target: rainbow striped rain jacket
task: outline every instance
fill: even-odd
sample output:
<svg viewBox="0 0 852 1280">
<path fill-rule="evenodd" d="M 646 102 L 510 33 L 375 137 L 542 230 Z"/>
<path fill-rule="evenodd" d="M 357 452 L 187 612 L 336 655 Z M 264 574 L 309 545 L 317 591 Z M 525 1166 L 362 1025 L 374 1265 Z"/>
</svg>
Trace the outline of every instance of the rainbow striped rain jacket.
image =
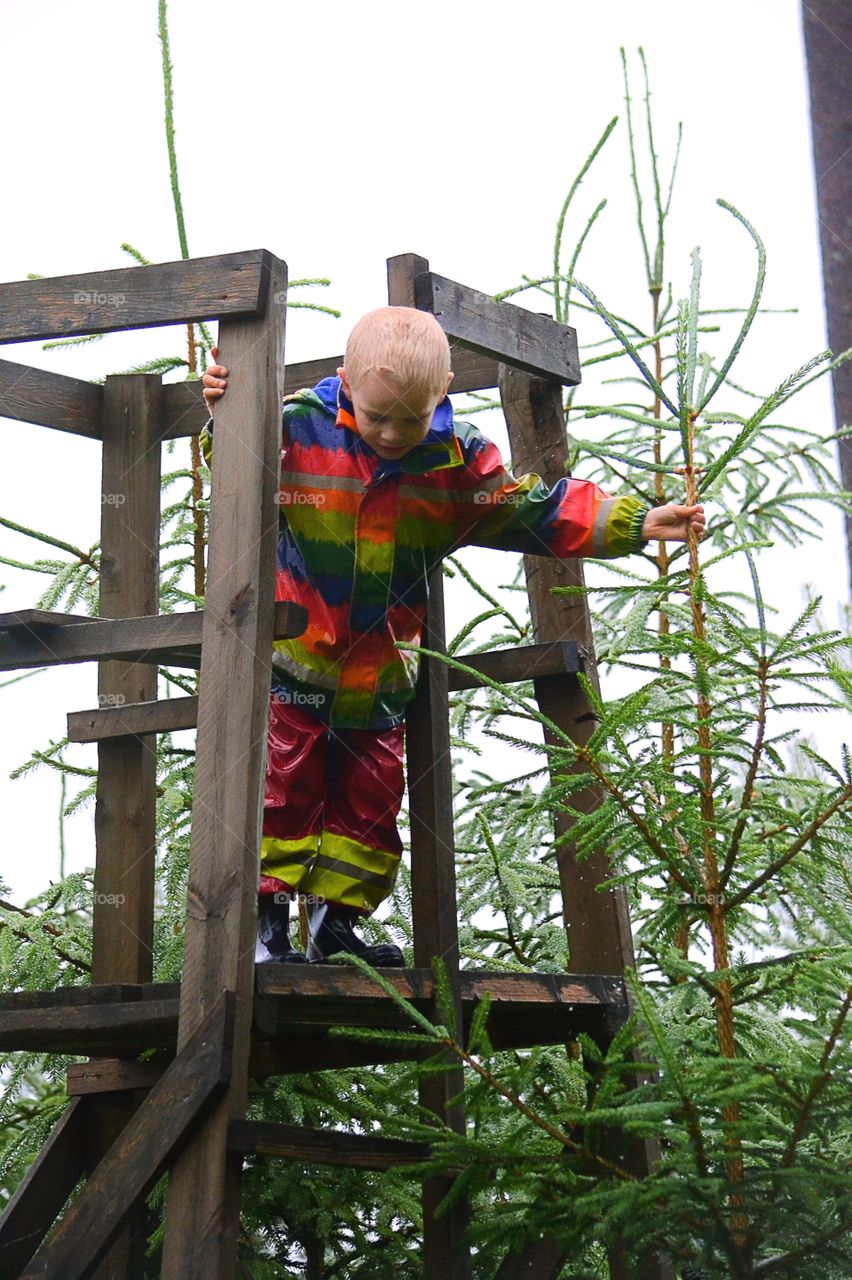
<svg viewBox="0 0 852 1280">
<path fill-rule="evenodd" d="M 336 376 L 284 399 L 276 599 L 298 602 L 307 608 L 308 624 L 303 636 L 274 642 L 272 687 L 287 691 L 297 705 L 334 727 L 383 729 L 400 722 L 414 694 L 418 668 L 417 654 L 396 648 L 394 643 L 419 644 L 425 622 L 429 573 L 445 556 L 467 544 L 532 554 L 612 558 L 641 550 L 641 527 L 648 508 L 633 496 L 611 498 L 593 483 L 566 477 L 549 490 L 537 474 L 515 477 L 506 470 L 497 447 L 470 423 L 454 422 L 449 396 L 437 408 L 427 438 L 401 459 L 383 460 L 360 438 L 350 405 Z M 212 459 L 212 417 L 202 430 L 201 443 L 208 465 Z"/>
</svg>

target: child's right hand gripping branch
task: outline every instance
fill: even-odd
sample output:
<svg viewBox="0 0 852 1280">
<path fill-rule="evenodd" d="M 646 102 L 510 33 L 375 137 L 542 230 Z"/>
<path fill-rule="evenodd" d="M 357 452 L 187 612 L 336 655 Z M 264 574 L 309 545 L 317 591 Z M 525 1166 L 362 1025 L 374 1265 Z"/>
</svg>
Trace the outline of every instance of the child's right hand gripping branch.
<svg viewBox="0 0 852 1280">
<path fill-rule="evenodd" d="M 698 541 L 705 533 L 705 515 L 702 505 L 687 505 L 669 503 L 649 510 L 644 519 L 641 536 L 645 541 L 664 541 L 687 542 L 690 528 Z M 208 366 L 202 378 L 203 392 L 211 417 L 213 416 L 215 403 L 227 390 L 228 368 L 215 363 Z M 218 346 L 210 348 L 213 359 L 218 360 Z"/>
</svg>

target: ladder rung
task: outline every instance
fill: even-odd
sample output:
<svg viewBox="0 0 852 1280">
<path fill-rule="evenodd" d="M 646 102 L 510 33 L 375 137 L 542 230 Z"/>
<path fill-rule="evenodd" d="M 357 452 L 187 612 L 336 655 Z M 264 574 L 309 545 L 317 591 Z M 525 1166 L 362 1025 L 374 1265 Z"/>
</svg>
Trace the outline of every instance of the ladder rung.
<svg viewBox="0 0 852 1280">
<path fill-rule="evenodd" d="M 204 612 L 199 611 L 121 619 L 92 619 L 74 615 L 46 614 L 42 611 L 26 610 L 0 616 L 0 670 L 5 670 L 109 659 L 199 668 Z M 301 634 L 306 624 L 306 612 L 303 607 L 289 602 L 276 602 L 274 624 L 274 638 L 284 638 Z"/>
<path fill-rule="evenodd" d="M 492 679 L 502 683 L 512 683 L 557 674 L 576 674 L 584 669 L 582 657 L 575 641 L 556 641 L 551 643 L 544 643 L 490 651 L 473 655 L 455 654 L 455 658 Z M 448 678 L 450 691 L 475 688 L 480 682 L 466 673 L 450 667 Z"/>
<path fill-rule="evenodd" d="M 113 707 L 107 707 L 69 713 L 67 717 L 67 735 L 70 742 L 90 742 L 130 735 L 179 731 L 197 727 L 198 701 L 197 695 L 177 698 L 168 698 Z"/>
<path fill-rule="evenodd" d="M 430 1149 L 426 1144 L 291 1125 L 251 1121 L 231 1121 L 228 1130 L 228 1148 L 231 1153 L 263 1155 L 297 1159 L 306 1163 L 336 1165 L 381 1170 L 401 1165 L 420 1163 L 430 1157 Z"/>
</svg>

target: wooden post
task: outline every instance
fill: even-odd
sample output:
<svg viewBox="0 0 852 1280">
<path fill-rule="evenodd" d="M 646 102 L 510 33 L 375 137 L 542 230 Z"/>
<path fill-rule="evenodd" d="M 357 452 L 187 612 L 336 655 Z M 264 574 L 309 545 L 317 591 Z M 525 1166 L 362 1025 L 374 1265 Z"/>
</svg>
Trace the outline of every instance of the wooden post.
<svg viewBox="0 0 852 1280">
<path fill-rule="evenodd" d="M 612 874 L 605 848 L 579 862 L 570 842 L 564 842 L 557 853 L 571 968 L 578 973 L 620 974 L 635 961 L 626 892 L 620 887 L 600 893 L 597 886 Z M 500 365 L 499 388 L 509 433 L 514 474 L 537 472 L 550 487 L 568 473 L 562 390 L 560 384 Z M 576 640 L 583 656 L 586 676 L 599 689 L 590 615 L 586 597 L 555 597 L 553 587 L 584 585 L 583 567 L 579 559 L 558 560 L 543 556 L 523 557 L 534 633 L 537 642 Z M 543 677 L 533 682 L 539 708 L 577 743 L 585 744 L 596 726 L 591 707 L 579 683 L 556 675 Z M 647 1175 L 660 1155 L 657 1142 L 645 1139 L 624 1144 L 624 1166 L 639 1177 Z M 637 1274 L 636 1280 L 665 1280 L 672 1275 L 668 1262 L 654 1255 Z M 572 796 L 572 805 L 587 813 L 597 807 L 604 797 L 596 785 Z M 548 1276 L 554 1261 L 546 1240 L 540 1247 L 542 1266 L 540 1270 L 506 1270 L 506 1274 Z M 612 1250 L 609 1257 L 612 1280 L 630 1280 L 619 1250 Z M 571 818 L 558 812 L 553 823 L 558 836 L 571 830 Z"/>
<path fill-rule="evenodd" d="M 228 1121 L 244 1118 L 247 1097 L 262 806 L 268 716 L 278 512 L 275 496 L 279 486 L 287 265 L 268 254 L 266 315 L 220 322 L 220 359 L 230 370 L 229 392 L 216 409 L 208 568 L 198 714 L 197 757 L 192 824 L 185 956 L 177 1048 L 182 1050 L 226 989 L 236 993 L 235 1027 L 230 1057 L 230 1089 L 172 1169 L 168 1194 L 162 1276 L 174 1280 L 202 1274 L 213 1280 L 232 1280 L 237 1273 L 237 1240 L 242 1156 L 226 1154 Z"/>
<path fill-rule="evenodd" d="M 428 968 L 436 956 L 443 958 L 454 994 L 457 1025 L 462 1035 L 461 995 L 458 979 L 459 963 L 447 669 L 444 664 L 423 659 L 416 698 L 409 711 L 406 724 L 407 762 L 411 832 L 412 894 L 415 965 Z M 461 1202 L 439 1220 L 434 1213 L 452 1184 L 451 1178 L 424 1180 L 423 1193 L 425 1274 L 428 1280 L 466 1280 L 470 1273 L 469 1251 L 463 1241 L 468 1219 L 468 1207 Z M 463 1089 L 463 1071 L 458 1065 L 443 1073 L 426 1078 L 420 1085 L 420 1102 L 458 1132 L 464 1132 L 463 1104 L 447 1105 Z M 388 259 L 388 305 L 414 306 L 414 279 L 429 269 L 428 261 L 412 253 Z M 444 648 L 443 574 L 440 566 L 431 578 L 428 623 L 424 646 L 439 650 Z"/>
<path fill-rule="evenodd" d="M 148 735 L 99 742 L 95 819 L 96 858 L 94 883 L 92 983 L 151 982 L 153 972 L 153 913 L 156 840 L 156 736 Z M 159 613 L 160 467 L 160 376 L 148 374 L 108 376 L 104 384 L 102 428 L 101 543 L 99 614 L 119 619 Z M 98 704 L 107 707 L 157 698 L 157 667 L 147 663 L 101 661 L 98 670 Z M 91 1174 L 127 1124 L 143 1095 L 125 1095 L 92 1099 L 86 1135 L 87 1163 Z M 135 1209 L 128 1224 L 93 1274 L 99 1280 L 142 1280 L 148 1217 L 143 1203 Z"/>
</svg>

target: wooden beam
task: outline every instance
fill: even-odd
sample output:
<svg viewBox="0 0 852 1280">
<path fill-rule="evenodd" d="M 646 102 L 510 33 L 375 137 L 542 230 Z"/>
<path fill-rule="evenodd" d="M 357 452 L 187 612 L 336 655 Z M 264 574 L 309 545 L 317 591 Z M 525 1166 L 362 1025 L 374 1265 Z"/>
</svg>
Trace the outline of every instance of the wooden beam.
<svg viewBox="0 0 852 1280">
<path fill-rule="evenodd" d="M 66 1078 L 66 1091 L 70 1097 L 95 1093 L 114 1092 L 153 1087 L 163 1075 L 170 1063 L 141 1062 L 122 1058 L 100 1058 L 88 1062 L 69 1065 Z"/>
<path fill-rule="evenodd" d="M 269 658 L 274 632 L 274 587 L 279 517 L 276 501 L 280 472 L 286 263 L 271 259 L 270 294 L 277 301 L 263 320 L 221 320 L 218 342 L 222 364 L 241 371 L 218 408 L 212 481 L 207 592 L 204 624 L 179 1043 L 183 1047 L 224 988 L 237 992 L 237 1011 L 231 1060 L 232 1088 L 171 1172 L 168 1196 L 162 1270 L 163 1280 L 183 1280 L 190 1274 L 203 1274 L 213 1280 L 231 1280 L 236 1268 L 241 1162 L 226 1152 L 229 1121 L 244 1118 L 247 1099 L 262 812 L 269 705 Z"/>
<path fill-rule="evenodd" d="M 138 735 L 185 730 L 196 726 L 198 701 L 195 695 L 119 705 L 68 713 L 67 722 L 69 740 L 79 742 L 99 741 L 130 735 Z M 470 655 L 459 653 L 458 658 L 491 679 L 506 683 L 528 680 L 551 674 L 573 674 L 582 669 L 582 660 L 574 643 L 565 642 L 551 645 L 533 645 Z M 482 682 L 464 673 L 450 668 L 448 674 L 449 687 L 451 691 L 478 687 Z"/>
<path fill-rule="evenodd" d="M 0 1274 L 12 1280 L 20 1274 L 38 1249 L 83 1173 L 85 1168 L 86 1140 L 89 1113 L 85 1103 L 75 1098 L 64 1111 L 9 1201 L 0 1219 Z"/>
<path fill-rule="evenodd" d="M 156 848 L 156 745 L 127 738 L 99 746 L 95 818 L 96 855 L 94 884 L 92 982 L 151 982 L 153 968 L 154 869 Z M 104 389 L 102 495 L 122 495 L 122 504 L 102 502 L 99 612 L 107 618 L 138 618 L 159 613 L 160 464 L 159 413 L 161 380 L 158 374 L 108 376 Z M 157 669 L 149 663 L 100 662 L 98 680 L 98 700 L 138 702 L 157 697 Z"/>
<path fill-rule="evenodd" d="M 98 384 L 2 359 L 0 363 L 0 417 L 42 425 L 94 439 L 101 439 L 103 387 Z"/>
<path fill-rule="evenodd" d="M 541 377 L 549 377 L 569 385 L 577 385 L 581 379 L 576 330 L 558 323 L 548 316 L 531 312 L 507 302 L 496 302 L 487 295 L 428 271 L 418 275 L 415 284 L 416 306 L 435 315 L 451 342 Z"/>
<path fill-rule="evenodd" d="M 258 1155 L 296 1159 L 303 1163 L 383 1170 L 422 1162 L 430 1157 L 430 1148 L 425 1144 L 348 1133 L 327 1129 L 262 1122 L 234 1121 L 229 1127 L 228 1150 L 241 1156 Z"/>
<path fill-rule="evenodd" d="M 197 696 L 176 697 L 67 713 L 67 732 L 69 741 L 82 742 L 98 741 L 130 735 L 140 735 L 185 730 L 197 726 Z"/>
<path fill-rule="evenodd" d="M 4 343 L 161 326 L 219 317 L 262 316 L 266 307 L 272 258 L 267 250 L 259 249 L 244 252 L 82 274 L 0 283 L 0 343 Z"/>
<path fill-rule="evenodd" d="M 167 999 L 82 1005 L 74 1004 L 35 1008 L 5 1009 L 0 1015 L 0 1050 L 24 1050 L 97 1057 L 125 1056 L 154 1048 L 175 1049 L 178 1006 L 177 999 Z"/>
<path fill-rule="evenodd" d="M 460 662 L 475 669 L 490 679 L 507 684 L 530 680 L 551 675 L 574 675 L 583 670 L 583 661 L 576 644 L 571 641 L 556 641 L 549 644 L 526 645 L 468 655 L 463 653 L 452 655 Z M 447 676 L 449 692 L 478 687 L 482 682 L 464 672 L 449 667 Z M 426 659 L 434 665 L 438 665 L 435 660 Z"/>
<path fill-rule="evenodd" d="M 226 991 L 127 1124 L 120 1138 L 92 1173 L 82 1193 L 67 1210 L 54 1233 L 39 1250 L 24 1273 L 22 1280 L 83 1280 L 108 1249 L 136 1204 L 148 1193 L 206 1113 L 228 1086 L 230 1067 L 230 1050 L 235 1004 L 233 993 Z"/>
<path fill-rule="evenodd" d="M 70 616 L 60 623 L 42 621 L 37 617 L 29 623 L 18 621 L 22 614 L 39 611 L 19 611 L 13 615 L 0 615 L 0 670 L 75 663 L 110 658 L 136 662 L 199 668 L 204 611 L 187 612 L 135 618 L 105 620 Z M 306 615 L 302 606 L 286 602 L 276 602 L 274 638 L 298 635 L 304 630 Z M 239 627 L 241 602 L 236 601 L 232 611 L 221 618 L 219 626 L 226 630 Z"/>
</svg>

